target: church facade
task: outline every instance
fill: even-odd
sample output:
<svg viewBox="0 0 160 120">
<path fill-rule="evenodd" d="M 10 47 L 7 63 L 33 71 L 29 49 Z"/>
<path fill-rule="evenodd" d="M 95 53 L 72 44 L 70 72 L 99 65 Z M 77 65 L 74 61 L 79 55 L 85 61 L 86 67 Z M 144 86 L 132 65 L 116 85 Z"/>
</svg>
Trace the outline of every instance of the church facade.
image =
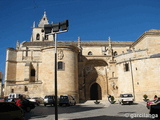
<svg viewBox="0 0 160 120">
<path fill-rule="evenodd" d="M 105 41 L 82 41 L 79 36 L 77 41 L 57 41 L 57 67 L 58 95 L 69 94 L 76 98 L 77 102 L 82 102 L 88 100 L 107 100 L 107 95 L 112 95 L 116 98 L 122 93 L 132 93 L 134 96 L 136 101 L 140 101 L 143 100 L 143 95 L 145 94 L 152 98 L 155 94 L 159 96 L 160 94 L 160 78 L 159 74 L 160 70 L 160 30 L 151 29 L 151 30 L 145 32 L 135 41 L 111 41 L 110 37 Z M 44 31 L 44 25 L 49 23 L 45 12 L 38 25 L 39 26 L 33 25 L 32 35 L 30 41 L 25 41 L 21 43 L 17 42 L 16 48 L 9 48 L 8 47 L 6 57 L 5 84 L 4 94 L 7 95 L 10 93 L 20 93 L 29 95 L 31 97 L 43 97 L 46 95 L 54 94 L 54 37 L 50 35 L 51 36 L 46 36 L 43 31 Z"/>
</svg>

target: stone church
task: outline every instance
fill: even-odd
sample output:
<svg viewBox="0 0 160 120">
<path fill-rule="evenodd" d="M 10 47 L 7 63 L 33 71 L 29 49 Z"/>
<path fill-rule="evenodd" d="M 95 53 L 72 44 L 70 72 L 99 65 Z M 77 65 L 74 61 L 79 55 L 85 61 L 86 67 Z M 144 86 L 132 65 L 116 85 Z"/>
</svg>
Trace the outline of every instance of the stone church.
<svg viewBox="0 0 160 120">
<path fill-rule="evenodd" d="M 151 30 L 144 32 L 137 40 L 133 41 L 112 41 L 110 37 L 105 41 L 83 41 L 78 37 L 77 41 L 57 41 L 57 71 L 58 91 L 58 95 L 69 94 L 76 98 L 77 102 L 82 102 L 88 100 L 107 100 L 107 95 L 113 95 L 116 99 L 122 93 L 132 93 L 134 96 L 136 101 L 140 101 L 143 100 L 143 95 L 146 94 L 152 99 L 154 95 L 160 96 L 160 30 L 151 29 Z M 47 17 L 45 12 L 37 27 L 34 23 L 30 41 L 25 41 L 21 43 L 17 42 L 16 48 L 8 48 L 6 55 L 5 89 L 4 94 L 7 95 L 10 93 L 20 93 L 29 95 L 31 97 L 43 97 L 46 95 L 54 94 L 54 39 L 52 35 L 48 36 L 44 35 L 44 25 L 49 23 Z"/>
</svg>

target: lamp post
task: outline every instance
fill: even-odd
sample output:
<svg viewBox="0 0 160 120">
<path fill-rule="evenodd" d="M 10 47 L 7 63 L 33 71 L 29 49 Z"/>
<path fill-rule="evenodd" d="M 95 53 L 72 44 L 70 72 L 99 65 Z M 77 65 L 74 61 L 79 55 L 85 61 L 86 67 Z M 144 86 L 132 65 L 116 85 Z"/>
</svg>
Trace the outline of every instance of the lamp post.
<svg viewBox="0 0 160 120">
<path fill-rule="evenodd" d="M 65 21 L 58 23 L 48 24 L 44 25 L 44 31 L 46 35 L 53 35 L 55 43 L 55 51 L 54 56 L 55 60 L 53 61 L 55 62 L 54 66 L 55 64 L 54 69 L 55 67 L 54 71 L 55 75 L 54 73 L 54 77 L 55 85 L 54 83 L 55 91 L 55 120 L 58 120 L 58 102 L 57 98 L 58 100 L 57 94 L 58 96 L 57 92 L 58 94 L 57 85 L 57 35 L 58 33 L 67 32 L 68 30 L 68 20 L 65 20 Z"/>
<path fill-rule="evenodd" d="M 132 65 L 131 58 L 129 59 L 131 70 L 131 75 L 132 83 L 133 93 L 134 99 L 136 99 L 135 92 L 134 81 L 133 74 Z"/>
</svg>

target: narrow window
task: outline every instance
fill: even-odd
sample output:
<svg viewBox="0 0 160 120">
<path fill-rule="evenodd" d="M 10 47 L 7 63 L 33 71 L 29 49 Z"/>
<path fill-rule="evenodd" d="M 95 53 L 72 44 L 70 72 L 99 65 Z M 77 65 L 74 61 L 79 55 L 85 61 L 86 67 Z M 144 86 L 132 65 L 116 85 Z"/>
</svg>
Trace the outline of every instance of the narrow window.
<svg viewBox="0 0 160 120">
<path fill-rule="evenodd" d="M 124 65 L 124 71 L 129 71 L 129 65 L 130 64 L 126 63 Z"/>
<path fill-rule="evenodd" d="M 31 76 L 34 77 L 35 77 L 35 69 L 31 69 Z"/>
<path fill-rule="evenodd" d="M 36 36 L 36 40 L 40 40 L 40 34 L 37 34 Z"/>
<path fill-rule="evenodd" d="M 28 87 L 26 85 L 24 88 L 24 91 L 28 91 Z"/>
<path fill-rule="evenodd" d="M 59 61 L 58 64 L 58 70 L 64 70 L 64 63 L 61 61 Z"/>
<path fill-rule="evenodd" d="M 112 77 L 115 77 L 115 73 L 113 71 L 112 73 Z"/>
<path fill-rule="evenodd" d="M 14 93 L 14 89 L 11 89 L 11 93 Z"/>
</svg>

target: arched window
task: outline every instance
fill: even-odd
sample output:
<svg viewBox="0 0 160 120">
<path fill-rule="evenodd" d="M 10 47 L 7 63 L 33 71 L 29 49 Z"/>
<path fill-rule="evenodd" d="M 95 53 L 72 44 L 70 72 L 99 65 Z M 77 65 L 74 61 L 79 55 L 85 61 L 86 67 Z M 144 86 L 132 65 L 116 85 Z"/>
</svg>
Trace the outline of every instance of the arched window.
<svg viewBox="0 0 160 120">
<path fill-rule="evenodd" d="M 34 77 L 35 77 L 35 69 L 31 69 L 31 76 Z"/>
<path fill-rule="evenodd" d="M 129 63 L 125 63 L 124 66 L 124 71 L 126 71 L 124 72 L 129 71 Z"/>
<path fill-rule="evenodd" d="M 92 55 L 92 52 L 90 51 L 89 50 L 88 55 Z"/>
<path fill-rule="evenodd" d="M 36 36 L 36 40 L 40 40 L 40 35 L 39 32 Z"/>
</svg>

